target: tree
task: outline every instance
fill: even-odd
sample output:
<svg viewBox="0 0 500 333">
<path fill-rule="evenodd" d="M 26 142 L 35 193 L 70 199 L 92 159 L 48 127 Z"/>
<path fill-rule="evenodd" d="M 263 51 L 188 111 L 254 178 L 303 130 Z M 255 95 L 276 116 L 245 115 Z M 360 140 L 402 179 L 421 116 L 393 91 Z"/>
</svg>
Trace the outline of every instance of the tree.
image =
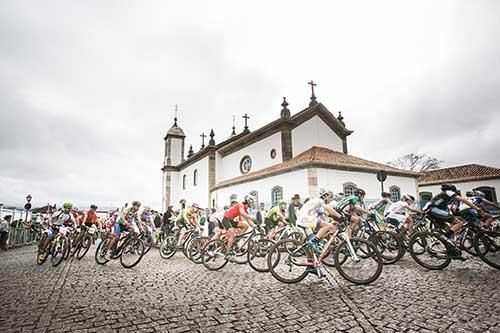
<svg viewBox="0 0 500 333">
<path fill-rule="evenodd" d="M 429 156 L 426 154 L 420 154 L 410 153 L 403 155 L 392 161 L 387 163 L 387 165 L 401 169 L 410 171 L 414 171 L 423 172 L 437 169 L 441 167 L 444 161 L 438 159 L 434 157 Z"/>
</svg>

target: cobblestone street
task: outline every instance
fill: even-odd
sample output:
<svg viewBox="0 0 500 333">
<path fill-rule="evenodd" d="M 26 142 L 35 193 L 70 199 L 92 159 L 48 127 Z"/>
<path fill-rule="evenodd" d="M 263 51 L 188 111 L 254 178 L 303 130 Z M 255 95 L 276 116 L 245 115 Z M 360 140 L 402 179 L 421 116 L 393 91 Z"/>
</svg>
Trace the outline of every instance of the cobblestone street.
<svg viewBox="0 0 500 333">
<path fill-rule="evenodd" d="M 381 277 L 370 286 L 355 286 L 344 281 L 334 270 L 326 280 L 311 276 L 295 286 L 279 283 L 269 274 L 259 274 L 247 266 L 228 265 L 218 272 L 210 272 L 202 266 L 191 263 L 180 253 L 170 260 L 161 259 L 157 249 L 152 249 L 134 269 L 126 270 L 116 261 L 104 266 L 97 265 L 94 260 L 94 246 L 81 261 L 71 259 L 54 268 L 47 261 L 42 267 L 35 263 L 35 246 L 0 253 L 0 281 L 2 288 L 0 319 L 0 331 L 5 332 L 31 331 L 50 332 L 78 331 L 83 332 L 131 331 L 148 332 L 202 332 L 261 331 L 384 332 L 416 331 L 421 332 L 500 332 L 500 294 L 498 290 L 500 273 L 476 259 L 470 259 L 466 263 L 454 262 L 445 271 L 431 272 L 417 266 L 407 254 L 399 264 L 385 267 Z"/>
</svg>

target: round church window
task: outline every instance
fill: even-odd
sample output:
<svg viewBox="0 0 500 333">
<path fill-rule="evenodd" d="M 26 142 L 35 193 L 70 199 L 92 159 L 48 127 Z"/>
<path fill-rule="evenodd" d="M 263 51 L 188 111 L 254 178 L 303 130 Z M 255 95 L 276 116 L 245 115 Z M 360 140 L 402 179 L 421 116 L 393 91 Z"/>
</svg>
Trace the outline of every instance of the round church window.
<svg viewBox="0 0 500 333">
<path fill-rule="evenodd" d="M 275 158 L 277 154 L 275 149 L 272 149 L 270 152 L 270 156 L 273 160 Z"/>
<path fill-rule="evenodd" d="M 246 155 L 241 160 L 240 165 L 240 169 L 241 173 L 245 174 L 251 171 L 252 161 L 250 157 L 251 156 Z"/>
</svg>

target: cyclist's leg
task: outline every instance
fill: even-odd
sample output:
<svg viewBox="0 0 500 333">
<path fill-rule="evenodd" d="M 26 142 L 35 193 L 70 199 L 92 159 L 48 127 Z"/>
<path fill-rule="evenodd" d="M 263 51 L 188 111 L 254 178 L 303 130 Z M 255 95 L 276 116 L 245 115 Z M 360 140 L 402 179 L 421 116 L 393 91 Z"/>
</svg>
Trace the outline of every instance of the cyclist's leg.
<svg viewBox="0 0 500 333">
<path fill-rule="evenodd" d="M 412 218 L 413 217 L 408 216 L 406 220 L 406 223 L 408 227 L 407 226 L 408 231 L 408 235 L 411 235 L 413 232 L 413 228 L 414 222 Z"/>
<path fill-rule="evenodd" d="M 347 236 L 351 239 L 352 233 L 356 228 L 359 223 L 359 219 L 358 217 L 354 215 L 350 215 L 350 222 L 351 222 L 348 226 L 345 231 Z"/>
<path fill-rule="evenodd" d="M 316 234 L 316 238 L 320 240 L 321 239 L 330 231 L 333 229 L 333 225 L 321 219 L 319 219 L 318 222 L 317 230 L 318 230 Z"/>
</svg>

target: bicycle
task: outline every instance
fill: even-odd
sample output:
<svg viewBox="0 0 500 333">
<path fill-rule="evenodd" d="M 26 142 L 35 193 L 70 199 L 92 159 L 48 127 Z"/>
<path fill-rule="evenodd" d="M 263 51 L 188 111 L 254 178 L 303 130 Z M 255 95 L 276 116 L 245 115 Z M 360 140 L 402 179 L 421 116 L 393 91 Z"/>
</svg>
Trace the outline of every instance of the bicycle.
<svg viewBox="0 0 500 333">
<path fill-rule="evenodd" d="M 100 242 L 96 250 L 95 257 L 96 263 L 103 265 L 110 261 L 105 257 L 108 251 L 115 251 L 110 259 L 115 259 L 120 258 L 121 265 L 125 268 L 132 268 L 140 262 L 144 254 L 145 248 L 143 241 L 139 238 L 137 233 L 133 232 L 122 232 L 120 239 L 118 240 L 118 244 L 115 244 L 115 249 L 111 249 L 108 247 L 113 237 L 107 237 Z"/>
<path fill-rule="evenodd" d="M 93 237 L 96 232 L 96 228 L 92 227 L 88 227 L 83 224 L 78 231 L 78 228 L 74 239 L 71 243 L 70 255 L 73 256 L 76 254 L 76 259 L 80 260 L 84 257 L 90 248 L 93 243 Z"/>
<path fill-rule="evenodd" d="M 210 270 L 218 270 L 224 267 L 228 263 L 227 252 L 227 245 L 228 239 L 227 235 L 223 235 L 220 239 L 210 240 L 205 246 L 202 251 L 202 262 L 205 267 Z M 247 252 L 254 242 L 264 239 L 266 239 L 266 234 L 260 233 L 257 229 L 253 228 L 250 231 L 237 235 L 234 241 L 232 250 L 236 253 L 235 254 L 231 261 L 237 264 L 246 264 L 248 261 L 248 256 Z"/>
<path fill-rule="evenodd" d="M 174 256 L 178 249 L 178 245 L 177 247 L 180 231 L 176 226 L 173 234 L 165 238 L 162 242 L 159 249 L 160 255 L 163 259 L 168 259 Z M 181 242 L 181 247 L 185 256 L 189 259 L 189 255 L 187 251 L 187 246 L 191 240 L 193 238 L 199 235 L 199 233 L 194 227 L 190 226 L 186 226 L 187 230 L 188 231 L 184 234 L 184 238 Z"/>
<path fill-rule="evenodd" d="M 383 263 L 382 258 L 376 246 L 367 240 L 359 238 L 348 238 L 345 233 L 340 231 L 345 229 L 346 225 L 341 223 L 335 231 L 331 234 L 326 246 L 319 256 L 314 251 L 310 242 L 302 242 L 292 239 L 288 239 L 282 240 L 273 245 L 268 256 L 268 266 L 271 273 L 278 281 L 286 283 L 297 283 L 301 281 L 315 270 L 318 276 L 321 277 L 322 262 L 333 244 L 337 243 L 333 256 L 334 258 L 334 265 L 341 276 L 350 282 L 357 284 L 367 284 L 377 280 L 382 271 Z M 360 277 L 362 273 L 365 273 L 366 277 Z M 285 247 L 285 251 L 279 250 Z"/>
<path fill-rule="evenodd" d="M 69 240 L 66 235 L 69 231 L 69 227 L 59 226 L 52 226 L 53 232 L 57 233 L 54 237 L 50 242 L 47 249 L 39 249 L 37 256 L 37 264 L 42 265 L 47 259 L 50 254 L 51 257 L 51 262 L 52 266 L 56 267 L 66 258 L 69 253 Z"/>
</svg>

